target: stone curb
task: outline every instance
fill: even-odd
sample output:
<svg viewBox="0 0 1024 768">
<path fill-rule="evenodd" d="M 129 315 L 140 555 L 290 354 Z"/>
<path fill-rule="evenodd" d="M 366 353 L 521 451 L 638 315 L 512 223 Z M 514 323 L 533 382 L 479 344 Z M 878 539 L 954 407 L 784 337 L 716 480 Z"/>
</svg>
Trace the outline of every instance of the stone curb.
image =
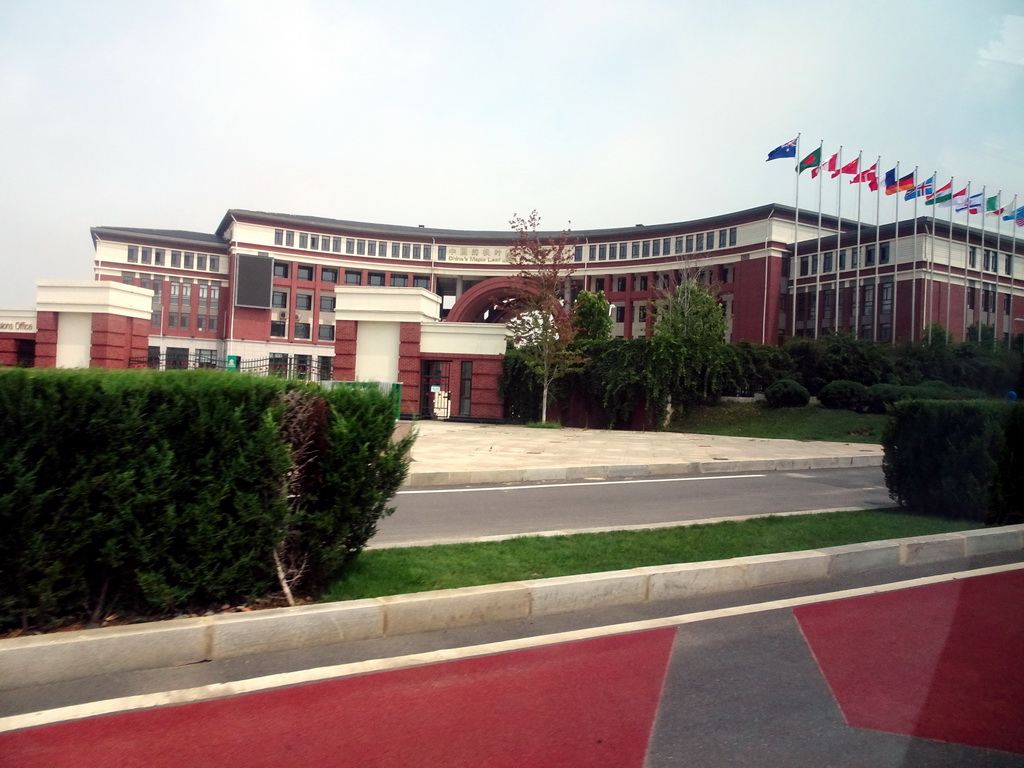
<svg viewBox="0 0 1024 768">
<path fill-rule="evenodd" d="M 617 465 L 604 465 L 438 471 L 411 471 L 402 487 L 411 488 L 488 483 L 524 483 L 554 481 L 604 480 L 675 475 L 695 475 L 743 472 L 786 471 L 881 466 L 884 457 L 880 454 L 776 459 L 727 460 L 715 461 Z"/>
<path fill-rule="evenodd" d="M 297 607 L 160 622 L 0 640 L 0 691 L 113 673 L 158 668 L 397 635 L 442 630 L 491 622 L 724 592 L 787 582 L 795 582 L 987 554 L 1024 551 L 1023 524 L 1000 528 L 881 541 L 796 552 L 623 570 Z"/>
</svg>

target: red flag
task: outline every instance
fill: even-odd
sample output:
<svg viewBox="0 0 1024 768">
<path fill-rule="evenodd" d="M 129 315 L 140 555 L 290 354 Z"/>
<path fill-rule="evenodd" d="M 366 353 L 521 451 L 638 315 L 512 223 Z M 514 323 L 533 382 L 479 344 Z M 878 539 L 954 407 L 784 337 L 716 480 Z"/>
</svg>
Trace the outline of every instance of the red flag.
<svg viewBox="0 0 1024 768">
<path fill-rule="evenodd" d="M 858 175 L 858 170 L 859 158 L 855 158 L 854 160 L 848 163 L 841 168 L 841 173 L 854 175 Z"/>
<path fill-rule="evenodd" d="M 862 171 L 854 176 L 850 183 L 859 183 L 868 182 L 870 191 L 877 192 L 879 187 L 877 176 L 877 163 Z"/>
<path fill-rule="evenodd" d="M 838 174 L 838 153 L 835 153 L 828 161 L 817 168 L 812 169 L 811 175 L 814 179 L 819 172 L 828 171 L 832 174 L 832 178 L 835 178 Z"/>
</svg>

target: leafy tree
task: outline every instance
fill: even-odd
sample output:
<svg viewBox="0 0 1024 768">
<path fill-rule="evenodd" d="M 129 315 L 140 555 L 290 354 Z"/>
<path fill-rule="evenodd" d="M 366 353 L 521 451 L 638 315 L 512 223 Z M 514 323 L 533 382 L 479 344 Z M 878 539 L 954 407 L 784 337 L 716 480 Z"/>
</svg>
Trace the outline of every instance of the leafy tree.
<svg viewBox="0 0 1024 768">
<path fill-rule="evenodd" d="M 693 278 L 687 278 L 662 298 L 655 301 L 654 338 L 672 339 L 678 344 L 680 357 L 679 376 L 673 392 L 673 403 L 682 406 L 713 395 L 717 390 L 718 377 L 724 368 L 728 356 L 725 338 L 726 322 L 723 310 L 711 289 Z"/>
<path fill-rule="evenodd" d="M 584 341 L 603 341 L 611 338 L 612 321 L 609 311 L 610 305 L 602 290 L 595 293 L 583 290 L 578 295 L 574 303 L 571 320 L 577 342 Z"/>
<path fill-rule="evenodd" d="M 547 406 L 552 383 L 580 365 L 583 358 L 571 347 L 576 331 L 565 306 L 572 273 L 576 271 L 569 231 L 553 235 L 539 232 L 540 217 L 535 209 L 526 219 L 516 214 L 509 222 L 517 236 L 509 250 L 509 263 L 518 268 L 519 288 L 514 291 L 513 308 L 518 314 L 508 324 L 514 344 L 521 350 L 525 364 L 540 377 L 541 384 L 541 421 L 547 421 Z"/>
</svg>

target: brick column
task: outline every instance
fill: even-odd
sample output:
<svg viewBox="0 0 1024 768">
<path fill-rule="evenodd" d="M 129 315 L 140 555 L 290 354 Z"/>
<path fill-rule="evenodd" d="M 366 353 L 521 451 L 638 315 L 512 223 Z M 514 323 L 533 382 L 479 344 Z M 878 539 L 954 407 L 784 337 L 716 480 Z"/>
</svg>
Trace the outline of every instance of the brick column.
<svg viewBox="0 0 1024 768">
<path fill-rule="evenodd" d="M 401 322 L 400 327 L 400 333 L 398 375 L 399 381 L 402 385 L 402 394 L 401 413 L 406 414 L 419 414 L 421 367 L 420 357 L 421 325 L 417 322 Z"/>
<path fill-rule="evenodd" d="M 56 367 L 57 344 L 58 313 L 50 311 L 38 311 L 37 316 L 36 349 L 36 367 Z"/>
<path fill-rule="evenodd" d="M 357 342 L 357 321 L 345 320 L 336 321 L 335 356 L 334 361 L 334 379 L 342 381 L 355 381 Z"/>
</svg>

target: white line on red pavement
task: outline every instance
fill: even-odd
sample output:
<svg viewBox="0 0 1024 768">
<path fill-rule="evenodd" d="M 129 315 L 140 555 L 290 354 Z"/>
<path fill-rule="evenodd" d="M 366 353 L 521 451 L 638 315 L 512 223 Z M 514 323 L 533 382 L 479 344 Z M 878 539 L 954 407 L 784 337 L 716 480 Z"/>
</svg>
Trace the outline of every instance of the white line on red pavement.
<svg viewBox="0 0 1024 768">
<path fill-rule="evenodd" d="M 111 699 L 0 718 L 0 733 L 109 714 L 176 704 L 190 703 L 351 676 L 508 652 L 611 635 L 658 629 L 714 619 L 796 607 L 803 605 L 893 591 L 1016 570 L 1024 568 L 1024 562 L 919 578 L 884 584 L 653 619 L 616 624 L 450 649 L 296 671 L 212 685 Z"/>
</svg>

